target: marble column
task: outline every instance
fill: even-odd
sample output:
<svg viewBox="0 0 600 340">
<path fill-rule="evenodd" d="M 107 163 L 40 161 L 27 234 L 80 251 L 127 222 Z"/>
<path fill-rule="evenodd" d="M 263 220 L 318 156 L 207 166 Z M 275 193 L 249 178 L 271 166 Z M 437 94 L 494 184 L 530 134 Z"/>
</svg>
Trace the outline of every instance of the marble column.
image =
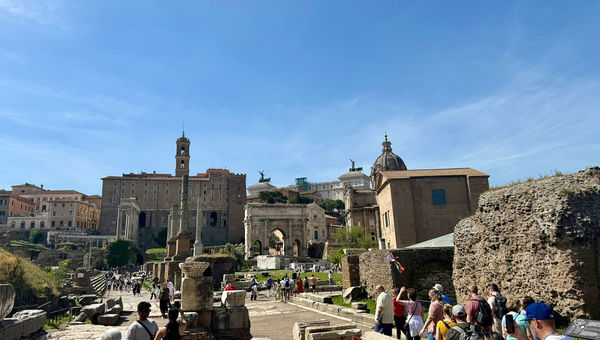
<svg viewBox="0 0 600 340">
<path fill-rule="evenodd" d="M 116 229 L 116 238 L 117 240 L 121 239 L 122 225 L 121 227 L 122 221 L 121 222 L 122 216 L 122 210 L 120 206 L 118 208 L 117 222 Z"/>
</svg>

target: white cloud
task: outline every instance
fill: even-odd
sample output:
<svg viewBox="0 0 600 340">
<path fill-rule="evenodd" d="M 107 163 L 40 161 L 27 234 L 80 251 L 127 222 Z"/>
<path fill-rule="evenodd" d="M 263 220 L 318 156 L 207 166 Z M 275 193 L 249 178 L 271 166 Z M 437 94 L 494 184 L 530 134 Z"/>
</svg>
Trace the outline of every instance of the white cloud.
<svg viewBox="0 0 600 340">
<path fill-rule="evenodd" d="M 37 22 L 43 24 L 59 24 L 58 11 L 62 4 L 60 1 L 26 0 L 0 0 L 0 11 L 14 17 Z"/>
</svg>

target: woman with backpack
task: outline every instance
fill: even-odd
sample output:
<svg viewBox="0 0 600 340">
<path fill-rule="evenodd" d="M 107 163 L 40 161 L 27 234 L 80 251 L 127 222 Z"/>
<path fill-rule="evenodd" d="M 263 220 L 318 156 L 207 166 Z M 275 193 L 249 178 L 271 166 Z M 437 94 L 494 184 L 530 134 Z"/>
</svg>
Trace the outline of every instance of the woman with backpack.
<svg viewBox="0 0 600 340">
<path fill-rule="evenodd" d="M 443 319 L 443 307 L 444 303 L 440 292 L 434 288 L 429 291 L 430 302 L 431 301 L 429 309 L 428 317 L 419 334 L 422 335 L 427 331 L 429 333 L 428 340 L 435 340 L 436 330 L 437 332 L 436 326 L 438 322 Z"/>
<path fill-rule="evenodd" d="M 399 294 L 397 300 L 403 305 L 406 317 L 406 323 L 404 327 L 408 340 L 420 340 L 420 335 L 419 333 L 423 326 L 424 325 L 423 318 L 424 317 L 422 305 L 416 300 L 417 295 L 415 289 L 413 288 L 406 289 L 405 287 L 402 287 Z M 404 300 L 400 299 L 402 297 L 405 289 L 407 293 L 408 300 Z"/>
<path fill-rule="evenodd" d="M 446 335 L 448 330 L 455 326 L 456 326 L 452 313 L 452 305 L 446 303 L 443 307 L 443 313 L 444 319 L 437 322 L 435 340 L 446 340 Z"/>
</svg>

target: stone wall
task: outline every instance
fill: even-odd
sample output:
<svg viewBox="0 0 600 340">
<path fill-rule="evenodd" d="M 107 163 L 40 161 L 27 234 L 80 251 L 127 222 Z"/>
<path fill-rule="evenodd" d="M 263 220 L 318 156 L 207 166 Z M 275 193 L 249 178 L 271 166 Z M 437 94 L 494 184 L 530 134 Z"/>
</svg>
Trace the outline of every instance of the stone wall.
<svg viewBox="0 0 600 340">
<path fill-rule="evenodd" d="M 507 297 L 520 298 L 527 295 L 555 306 L 556 311 L 565 316 L 600 319 L 600 197 L 600 168 L 595 167 L 569 175 L 552 177 L 511 186 L 503 189 L 486 192 L 480 198 L 476 214 L 459 222 L 455 228 L 454 237 L 455 250 L 453 275 L 455 287 L 460 291 L 472 283 L 484 288 L 488 283 L 497 283 Z M 466 296 L 460 296 L 459 303 L 466 303 Z"/>
<path fill-rule="evenodd" d="M 412 287 L 417 290 L 417 299 L 422 300 L 428 300 L 428 292 L 437 282 L 444 287 L 444 294 L 448 296 L 452 302 L 456 301 L 456 296 L 452 279 L 452 264 L 453 248 L 426 248 L 424 249 L 409 249 L 373 250 L 361 254 L 359 265 L 361 285 L 365 286 L 369 295 L 373 296 L 377 285 L 382 284 L 388 292 L 393 288 Z M 386 259 L 390 250 L 405 270 L 403 274 L 399 274 L 395 266 Z"/>
<path fill-rule="evenodd" d="M 351 255 L 347 256 L 343 256 L 341 260 L 342 276 L 342 284 L 344 289 L 354 286 L 360 285 L 360 278 L 359 261 L 360 259 L 358 255 Z"/>
</svg>

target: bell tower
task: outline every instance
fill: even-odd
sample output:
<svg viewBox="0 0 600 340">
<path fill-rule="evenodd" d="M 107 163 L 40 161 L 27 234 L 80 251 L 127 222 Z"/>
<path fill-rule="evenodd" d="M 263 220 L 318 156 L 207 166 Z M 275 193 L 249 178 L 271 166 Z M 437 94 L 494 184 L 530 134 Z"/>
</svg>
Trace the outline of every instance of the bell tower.
<svg viewBox="0 0 600 340">
<path fill-rule="evenodd" d="M 182 136 L 176 140 L 176 144 L 177 148 L 175 157 L 176 161 L 176 170 L 175 172 L 176 176 L 180 177 L 185 175 L 189 175 L 189 167 L 190 155 L 189 151 L 190 147 L 190 140 L 184 136 L 186 135 L 183 130 Z"/>
</svg>

